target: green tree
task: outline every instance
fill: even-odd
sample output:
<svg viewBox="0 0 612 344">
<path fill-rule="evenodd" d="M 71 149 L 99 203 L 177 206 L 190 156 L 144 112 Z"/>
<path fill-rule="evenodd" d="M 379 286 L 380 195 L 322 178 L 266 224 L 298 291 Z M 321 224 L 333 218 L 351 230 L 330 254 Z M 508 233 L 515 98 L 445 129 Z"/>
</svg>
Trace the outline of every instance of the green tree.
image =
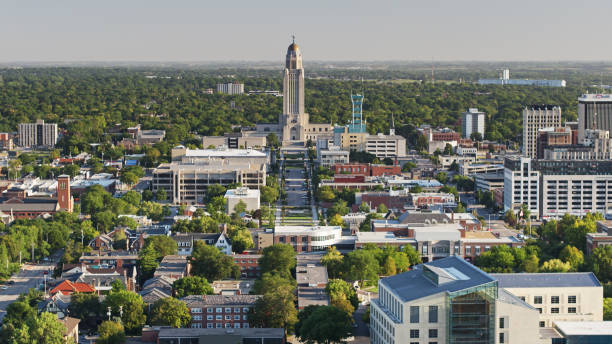
<svg viewBox="0 0 612 344">
<path fill-rule="evenodd" d="M 212 281 L 229 278 L 239 278 L 240 274 L 240 270 L 231 257 L 220 252 L 216 247 L 207 245 L 201 241 L 195 241 L 192 256 L 192 274 L 198 276 L 204 277 L 208 280 Z"/>
<path fill-rule="evenodd" d="M 307 306 L 315 309 L 304 309 L 298 316 L 298 322 L 296 325 L 296 334 L 301 342 L 310 344 L 313 343 L 329 344 L 334 343 L 343 343 L 345 339 L 351 336 L 352 332 L 352 317 L 346 312 L 339 309 L 333 306 Z"/>
<path fill-rule="evenodd" d="M 342 306 L 338 307 L 343 309 L 347 309 L 350 314 L 359 306 L 359 300 L 355 290 L 351 284 L 343 280 L 339 279 L 330 279 L 326 287 L 326 291 L 330 297 L 331 303 L 337 306 L 345 301 L 350 305 L 350 307 Z"/>
<path fill-rule="evenodd" d="M 386 214 L 388 211 L 388 210 L 387 206 L 383 203 L 381 203 L 377 208 L 377 213 L 382 213 Z"/>
<path fill-rule="evenodd" d="M 529 273 L 533 273 L 538 272 L 539 268 L 539 259 L 536 254 L 532 254 L 527 257 L 523 263 L 522 268 L 522 270 Z"/>
<path fill-rule="evenodd" d="M 99 338 L 96 340 L 96 344 L 106 344 L 125 343 L 125 331 L 123 326 L 120 322 L 107 320 L 101 323 L 98 327 Z"/>
<path fill-rule="evenodd" d="M 151 311 L 151 323 L 155 325 L 163 325 L 178 328 L 187 326 L 191 321 L 191 317 L 188 309 L 185 303 L 169 296 L 168 298 L 157 300 L 153 305 Z"/>
<path fill-rule="evenodd" d="M 317 198 L 321 200 L 326 202 L 330 202 L 334 200 L 336 196 L 332 190 L 329 186 L 322 186 L 318 188 L 317 193 Z"/>
<path fill-rule="evenodd" d="M 327 269 L 328 273 L 331 278 L 337 278 L 341 277 L 342 272 L 343 268 L 343 257 L 341 253 L 334 247 L 329 247 L 325 255 L 322 257 L 321 262 Z"/>
<path fill-rule="evenodd" d="M 332 218 L 336 215 L 338 214 L 342 216 L 348 214 L 350 210 L 345 200 L 339 199 L 341 200 L 338 200 L 329 208 L 327 212 L 328 218 Z"/>
<path fill-rule="evenodd" d="M 239 229 L 235 231 L 231 237 L 232 243 L 232 251 L 236 253 L 241 253 L 246 250 L 254 247 L 254 242 L 251 233 L 248 229 Z"/>
<path fill-rule="evenodd" d="M 209 295 L 213 294 L 213 289 L 205 278 L 197 276 L 187 276 L 174 281 L 172 287 L 176 297 L 180 298 L 191 295 Z"/>
<path fill-rule="evenodd" d="M 65 325 L 58 320 L 57 315 L 52 313 L 44 312 L 39 315 L 40 316 L 35 317 L 28 322 L 29 334 L 30 340 L 34 343 L 63 344 L 65 343 L 64 336 L 66 329 Z"/>
<path fill-rule="evenodd" d="M 364 202 L 362 202 L 359 207 L 359 212 L 368 213 L 370 213 L 370 207 Z"/>
<path fill-rule="evenodd" d="M 422 262 L 420 255 L 416 249 L 413 246 L 409 245 L 405 245 L 402 249 L 402 250 L 406 255 L 408 259 L 410 266 L 415 266 L 413 265 L 421 264 Z"/>
<path fill-rule="evenodd" d="M 124 194 L 121 198 L 121 199 L 127 202 L 127 203 L 137 207 L 139 206 L 142 200 L 142 195 L 136 191 L 132 190 L 131 190 Z"/>
<path fill-rule="evenodd" d="M 351 281 L 359 281 L 362 286 L 365 281 L 374 282 L 378 280 L 379 264 L 374 255 L 374 253 L 369 250 L 362 249 L 353 251 L 347 254 L 344 259 L 345 266 L 344 270 L 345 274 L 345 278 Z"/>
<path fill-rule="evenodd" d="M 157 235 L 149 237 L 145 240 L 145 246 L 152 246 L 152 247 L 156 254 L 156 259 L 161 259 L 168 255 L 176 255 L 178 251 L 178 247 L 176 241 L 170 237 L 161 235 Z"/>
<path fill-rule="evenodd" d="M 139 177 L 135 174 L 131 172 L 123 172 L 120 177 L 120 181 L 123 183 L 130 185 L 133 185 L 138 183 L 139 179 Z"/>
<path fill-rule="evenodd" d="M 330 225 L 333 226 L 344 226 L 344 220 L 343 220 L 341 215 L 337 213 L 334 215 L 333 215 L 329 222 Z"/>
<path fill-rule="evenodd" d="M 143 281 L 153 276 L 153 274 L 159 265 L 157 258 L 158 254 L 154 249 L 153 245 L 146 245 L 139 253 L 139 264 L 141 269 L 142 277 L 141 275 Z"/>
<path fill-rule="evenodd" d="M 259 265 L 262 273 L 270 272 L 271 273 L 276 273 L 284 277 L 288 277 L 291 276 L 291 270 L 296 266 L 296 254 L 292 246 L 287 244 L 274 244 L 274 245 L 264 248 L 262 256 L 259 260 Z"/>
<path fill-rule="evenodd" d="M 567 262 L 564 262 L 559 259 L 550 259 L 552 260 L 545 261 L 540 268 L 541 273 L 542 272 L 567 272 L 571 270 L 572 268 L 571 263 Z"/>
<path fill-rule="evenodd" d="M 383 275 L 387 276 L 391 276 L 396 274 L 396 266 L 395 261 L 392 256 L 387 256 L 384 263 L 383 271 Z"/>
<path fill-rule="evenodd" d="M 284 328 L 286 332 L 291 332 L 297 320 L 297 312 L 295 306 L 295 296 L 292 290 L 277 289 L 272 292 L 266 293 L 256 301 L 248 317 L 250 325 L 253 327 L 276 328 Z"/>
<path fill-rule="evenodd" d="M 145 201 L 149 201 L 153 200 L 154 196 L 153 192 L 152 191 L 147 189 L 142 192 L 142 200 Z"/>
<path fill-rule="evenodd" d="M 577 271 L 584 263 L 584 256 L 582 252 L 578 248 L 568 245 L 561 250 L 559 257 L 561 260 L 567 263 L 570 263 L 571 267 L 571 271 Z"/>
<path fill-rule="evenodd" d="M 603 320 L 606 321 L 611 321 L 612 319 L 612 298 L 607 297 L 609 298 L 604 298 L 603 307 Z"/>
<path fill-rule="evenodd" d="M 131 291 L 122 290 L 115 292 L 111 291 L 105 299 L 103 303 L 104 307 L 111 307 L 111 311 L 113 315 L 119 316 L 122 310 L 121 321 L 125 328 L 127 333 L 135 334 L 139 332 L 144 324 L 146 319 L 144 312 L 144 305 L 141 296 Z"/>
<path fill-rule="evenodd" d="M 71 297 L 69 308 L 70 316 L 81 319 L 80 327 L 87 328 L 95 328 L 97 320 L 102 316 L 104 311 L 100 302 L 98 295 L 90 293 L 73 293 Z"/>
<path fill-rule="evenodd" d="M 279 192 L 278 188 L 273 187 L 269 186 L 264 186 L 260 187 L 260 193 L 261 201 L 264 203 L 273 203 L 277 200 L 279 196 Z"/>
<path fill-rule="evenodd" d="M 612 281 L 612 246 L 608 245 L 609 246 L 601 246 L 594 249 L 592 253 L 588 258 L 588 262 L 587 265 L 590 271 L 593 271 L 599 280 L 603 283 L 607 283 Z"/>
<path fill-rule="evenodd" d="M 246 212 L 247 205 L 246 204 L 244 201 L 241 200 L 234 206 L 233 213 L 238 215 Z"/>
<path fill-rule="evenodd" d="M 160 188 L 160 190 L 159 188 L 155 194 L 155 197 L 157 201 L 165 201 L 167 198 L 167 194 L 165 190 L 166 189 Z"/>
</svg>

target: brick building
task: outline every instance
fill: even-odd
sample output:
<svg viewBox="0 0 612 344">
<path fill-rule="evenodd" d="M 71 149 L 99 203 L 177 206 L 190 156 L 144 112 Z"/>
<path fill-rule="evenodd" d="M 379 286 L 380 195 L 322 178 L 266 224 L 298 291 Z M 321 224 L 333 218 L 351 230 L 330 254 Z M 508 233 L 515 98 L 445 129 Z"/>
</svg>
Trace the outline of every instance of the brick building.
<svg viewBox="0 0 612 344">
<path fill-rule="evenodd" d="M 261 275 L 261 271 L 258 262 L 259 258 L 261 258 L 262 254 L 233 254 L 234 263 L 240 267 L 241 275 L 242 278 L 256 278 Z"/>
<path fill-rule="evenodd" d="M 190 312 L 192 320 L 191 325 L 192 328 L 249 328 L 248 317 L 248 313 L 255 303 L 261 296 L 259 295 L 191 295 L 181 299 L 186 305 Z"/>
<path fill-rule="evenodd" d="M 348 164 L 337 164 L 333 167 L 335 174 L 347 174 L 367 176 L 399 175 L 402 175 L 401 166 L 397 164 L 391 165 L 372 164 L 358 163 L 350 163 Z"/>
</svg>

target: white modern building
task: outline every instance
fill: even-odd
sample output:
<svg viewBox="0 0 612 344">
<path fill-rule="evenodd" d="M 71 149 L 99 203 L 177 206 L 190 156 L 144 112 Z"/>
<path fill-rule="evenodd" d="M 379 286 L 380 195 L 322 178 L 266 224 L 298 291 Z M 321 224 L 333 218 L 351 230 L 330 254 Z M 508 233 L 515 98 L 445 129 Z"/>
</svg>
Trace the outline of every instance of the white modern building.
<svg viewBox="0 0 612 344">
<path fill-rule="evenodd" d="M 321 149 L 317 150 L 317 162 L 323 167 L 329 168 L 337 164 L 349 164 L 349 151 L 343 150 L 337 146 L 331 146 L 327 149 Z"/>
<path fill-rule="evenodd" d="M 373 344 L 433 343 L 472 343 L 476 344 L 495 343 L 541 343 L 538 325 L 539 314 L 535 308 L 499 287 L 496 279 L 457 256 L 453 256 L 416 266 L 410 271 L 379 280 L 379 298 L 372 301 L 370 308 L 370 339 Z"/>
<path fill-rule="evenodd" d="M 462 136 L 465 138 L 470 138 L 472 134 L 477 132 L 480 133 L 482 138 L 484 138 L 485 132 L 485 126 L 486 114 L 476 108 L 471 108 L 467 111 L 462 113 Z"/>
<path fill-rule="evenodd" d="M 227 83 L 221 83 L 217 84 L 217 93 L 221 93 L 231 95 L 240 95 L 244 93 L 244 85 L 243 83 L 233 82 L 229 82 Z"/>
<path fill-rule="evenodd" d="M 540 172 L 532 168 L 533 159 L 521 157 L 516 159 L 506 159 L 504 171 L 504 210 L 514 209 L 515 210 L 521 208 L 523 204 L 527 205 L 533 217 L 540 218 Z"/>
<path fill-rule="evenodd" d="M 579 321 L 586 322 L 603 320 L 603 287 L 592 272 L 579 273 L 521 273 L 489 274 L 494 278 L 498 280 L 499 286 L 534 307 L 539 313 L 538 327 L 553 327 L 556 321 Z"/>
<path fill-rule="evenodd" d="M 58 138 L 58 126 L 54 123 L 45 123 L 44 120 L 37 120 L 36 123 L 20 123 L 18 128 L 19 138 L 19 146 L 28 148 L 32 147 L 37 148 L 35 147 L 53 148 L 57 142 Z"/>
<path fill-rule="evenodd" d="M 547 105 L 534 105 L 523 108 L 523 155 L 532 158 L 537 158 L 537 144 L 540 130 L 551 127 L 561 127 L 561 108 L 557 106 Z"/>
<path fill-rule="evenodd" d="M 239 187 L 241 188 L 227 190 L 224 196 L 226 200 L 226 210 L 228 214 L 233 213 L 236 205 L 243 201 L 246 207 L 246 211 L 254 211 L 260 208 L 260 191 L 256 189 L 250 189 L 246 187 Z"/>
<path fill-rule="evenodd" d="M 322 251 L 327 249 L 332 246 L 339 244 L 343 242 L 342 231 L 342 226 L 276 226 L 274 229 L 274 244 L 280 243 L 292 245 L 296 252 L 301 252 Z"/>
</svg>

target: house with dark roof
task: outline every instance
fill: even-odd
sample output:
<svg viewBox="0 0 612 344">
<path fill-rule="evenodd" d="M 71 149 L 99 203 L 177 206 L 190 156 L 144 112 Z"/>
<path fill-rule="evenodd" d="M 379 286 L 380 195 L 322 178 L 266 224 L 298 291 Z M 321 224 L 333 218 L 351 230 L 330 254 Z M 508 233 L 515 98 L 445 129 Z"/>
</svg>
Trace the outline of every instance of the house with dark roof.
<svg viewBox="0 0 612 344">
<path fill-rule="evenodd" d="M 499 287 L 496 279 L 456 255 L 415 266 L 411 271 L 381 279 L 379 283 L 379 298 L 371 301 L 370 339 L 373 344 L 424 342 L 507 343 L 539 343 L 538 313 L 535 308 Z"/>
<path fill-rule="evenodd" d="M 540 315 L 539 326 L 543 328 L 553 328 L 555 322 L 564 321 L 603 321 L 603 287 L 596 277 L 592 272 L 569 272 L 567 273 L 502 273 L 490 274 L 497 280 L 500 287 L 505 289 L 514 295 L 537 309 Z"/>
<path fill-rule="evenodd" d="M 181 299 L 186 305 L 190 312 L 192 319 L 191 328 L 249 328 L 248 317 L 248 313 L 262 295 L 191 295 Z"/>
<path fill-rule="evenodd" d="M 56 294 L 38 303 L 38 313 L 47 312 L 51 313 L 56 314 L 59 319 L 63 318 L 68 314 L 68 310 L 71 300 L 71 295 L 65 295 L 61 293 L 56 293 Z"/>
<path fill-rule="evenodd" d="M 201 241 L 208 245 L 212 245 L 218 248 L 222 252 L 228 255 L 231 255 L 232 251 L 231 241 L 224 231 L 220 233 L 177 233 L 171 236 L 177 243 L 178 247 L 178 254 L 188 256 L 192 254 L 195 241 Z"/>
</svg>

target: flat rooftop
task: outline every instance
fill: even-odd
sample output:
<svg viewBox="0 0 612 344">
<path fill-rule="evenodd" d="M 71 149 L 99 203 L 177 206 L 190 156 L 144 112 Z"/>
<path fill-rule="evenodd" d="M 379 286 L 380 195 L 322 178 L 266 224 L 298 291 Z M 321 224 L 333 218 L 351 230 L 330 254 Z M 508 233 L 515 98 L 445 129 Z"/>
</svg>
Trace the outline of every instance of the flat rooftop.
<svg viewBox="0 0 612 344">
<path fill-rule="evenodd" d="M 204 328 L 178 328 L 162 327 L 159 332 L 159 338 L 195 337 L 211 335 L 236 335 L 246 337 L 266 337 L 283 338 L 285 334 L 283 328 Z"/>
<path fill-rule="evenodd" d="M 554 324 L 558 331 L 560 332 L 565 336 L 612 336 L 612 321 L 591 322 L 589 321 L 556 321 Z"/>
<path fill-rule="evenodd" d="M 289 234 L 293 233 L 300 234 L 308 234 L 317 231 L 341 231 L 343 227 L 339 226 L 277 226 L 273 229 L 275 234 Z"/>
<path fill-rule="evenodd" d="M 493 273 L 489 275 L 498 280 L 499 287 L 504 288 L 544 288 L 583 287 L 601 287 L 600 283 L 592 272 L 577 272 L 573 273 Z"/>
<path fill-rule="evenodd" d="M 257 150 L 249 149 L 238 149 L 227 148 L 223 149 L 193 149 L 195 150 L 187 149 L 187 150 L 184 156 L 187 157 L 257 157 L 264 158 L 267 156 L 266 153 Z"/>
</svg>

